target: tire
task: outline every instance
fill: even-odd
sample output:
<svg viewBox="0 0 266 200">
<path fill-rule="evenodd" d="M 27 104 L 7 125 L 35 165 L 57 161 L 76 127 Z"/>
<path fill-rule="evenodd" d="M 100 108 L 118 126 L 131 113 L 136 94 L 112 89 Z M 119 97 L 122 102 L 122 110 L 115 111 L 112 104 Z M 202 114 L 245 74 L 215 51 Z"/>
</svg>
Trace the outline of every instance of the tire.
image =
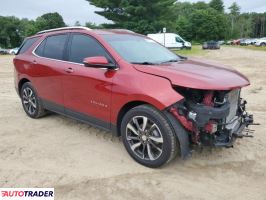
<svg viewBox="0 0 266 200">
<path fill-rule="evenodd" d="M 46 113 L 46 112 L 40 99 L 38 96 L 36 91 L 32 84 L 29 82 L 25 82 L 27 83 L 24 83 L 21 89 L 20 94 L 21 99 L 23 107 L 24 110 L 29 117 L 36 119 L 41 117 L 45 115 Z"/>
<path fill-rule="evenodd" d="M 262 47 L 266 46 L 266 43 L 262 42 L 264 43 L 261 43 L 261 46 L 264 46 Z"/>
<path fill-rule="evenodd" d="M 176 137 L 175 133 L 172 128 L 167 119 L 160 111 L 149 105 L 140 105 L 129 110 L 125 115 L 122 120 L 121 127 L 121 134 L 124 145 L 127 151 L 133 159 L 144 166 L 152 168 L 156 168 L 161 166 L 173 160 L 179 151 L 179 144 Z M 145 128 L 142 124 L 146 124 Z"/>
</svg>

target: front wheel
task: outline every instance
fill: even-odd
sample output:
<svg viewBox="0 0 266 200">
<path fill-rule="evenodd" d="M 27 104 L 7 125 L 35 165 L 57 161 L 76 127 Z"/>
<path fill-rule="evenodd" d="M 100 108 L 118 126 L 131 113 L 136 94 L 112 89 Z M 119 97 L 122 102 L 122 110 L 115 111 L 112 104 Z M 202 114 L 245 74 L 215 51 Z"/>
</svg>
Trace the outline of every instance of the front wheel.
<svg viewBox="0 0 266 200">
<path fill-rule="evenodd" d="M 121 128 L 121 133 L 123 142 L 126 149 L 132 158 L 139 163 L 148 167 L 154 168 L 159 167 L 166 163 L 171 161 L 179 151 L 177 139 L 174 132 L 171 127 L 166 118 L 160 111 L 151 106 L 147 105 L 142 105 L 136 107 L 127 112 L 122 121 Z"/>
</svg>

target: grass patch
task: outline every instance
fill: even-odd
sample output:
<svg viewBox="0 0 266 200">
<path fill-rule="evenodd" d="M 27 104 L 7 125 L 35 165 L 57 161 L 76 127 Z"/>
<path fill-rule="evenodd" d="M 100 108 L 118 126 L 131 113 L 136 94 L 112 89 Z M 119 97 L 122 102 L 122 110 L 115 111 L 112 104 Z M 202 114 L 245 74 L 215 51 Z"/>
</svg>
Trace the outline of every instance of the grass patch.
<svg viewBox="0 0 266 200">
<path fill-rule="evenodd" d="M 266 47 L 262 47 L 252 46 L 242 46 L 239 45 L 235 46 L 229 46 L 232 47 L 246 49 L 254 50 L 261 51 L 266 51 Z"/>
<path fill-rule="evenodd" d="M 174 52 L 179 55 L 184 56 L 191 56 L 198 55 L 202 55 L 206 53 L 206 51 L 202 50 L 202 46 L 200 45 L 193 45 L 191 50 L 184 49 L 182 50 L 175 50 Z"/>
<path fill-rule="evenodd" d="M 0 55 L 0 58 L 7 57 L 14 57 L 14 55 L 10 55 L 8 54 L 6 55 Z"/>
</svg>

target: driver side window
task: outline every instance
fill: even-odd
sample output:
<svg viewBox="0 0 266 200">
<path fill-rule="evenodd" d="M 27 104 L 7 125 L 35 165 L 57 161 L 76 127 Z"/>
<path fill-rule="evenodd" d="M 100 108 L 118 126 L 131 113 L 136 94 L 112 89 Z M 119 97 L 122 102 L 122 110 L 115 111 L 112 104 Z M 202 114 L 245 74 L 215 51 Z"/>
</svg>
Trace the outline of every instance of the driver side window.
<svg viewBox="0 0 266 200">
<path fill-rule="evenodd" d="M 113 63 L 112 59 L 111 58 L 104 48 L 93 38 L 89 36 L 82 34 L 73 34 L 72 37 L 69 50 L 69 59 L 67 59 L 71 62 L 78 63 L 83 63 L 84 58 L 89 57 L 99 56 L 103 56 L 106 57 L 109 62 L 109 63 Z"/>
</svg>

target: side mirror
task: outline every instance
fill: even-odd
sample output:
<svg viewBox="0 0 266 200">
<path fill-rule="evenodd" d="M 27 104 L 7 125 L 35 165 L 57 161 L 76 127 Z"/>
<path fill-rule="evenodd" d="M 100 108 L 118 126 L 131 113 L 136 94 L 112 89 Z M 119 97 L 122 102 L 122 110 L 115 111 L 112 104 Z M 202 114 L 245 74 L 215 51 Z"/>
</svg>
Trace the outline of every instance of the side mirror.
<svg viewBox="0 0 266 200">
<path fill-rule="evenodd" d="M 116 68 L 116 65 L 108 62 L 108 60 L 103 56 L 97 56 L 93 57 L 88 57 L 83 60 L 84 65 L 87 67 L 101 68 L 114 69 Z"/>
</svg>

